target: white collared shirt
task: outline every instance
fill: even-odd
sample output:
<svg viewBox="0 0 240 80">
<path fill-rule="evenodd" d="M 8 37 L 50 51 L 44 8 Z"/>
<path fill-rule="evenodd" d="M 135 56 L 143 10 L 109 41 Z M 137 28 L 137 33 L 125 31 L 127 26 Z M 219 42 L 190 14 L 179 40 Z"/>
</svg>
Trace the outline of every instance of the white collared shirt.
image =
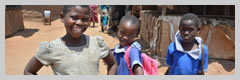
<svg viewBox="0 0 240 80">
<path fill-rule="evenodd" d="M 185 51 L 182 46 L 180 42 L 181 40 L 180 32 L 178 31 L 175 36 L 176 50 L 189 54 L 192 58 L 197 59 L 201 56 L 201 45 L 202 41 L 201 37 L 195 37 L 195 39 L 199 45 L 198 44 L 198 48 L 195 49 L 190 51 Z"/>
</svg>

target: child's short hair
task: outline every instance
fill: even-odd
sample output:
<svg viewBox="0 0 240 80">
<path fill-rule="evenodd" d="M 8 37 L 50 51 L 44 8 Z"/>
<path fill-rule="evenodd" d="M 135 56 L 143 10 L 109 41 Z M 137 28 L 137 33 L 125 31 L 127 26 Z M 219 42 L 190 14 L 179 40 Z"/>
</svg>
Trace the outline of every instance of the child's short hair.
<svg viewBox="0 0 240 80">
<path fill-rule="evenodd" d="M 198 16 L 196 14 L 192 13 L 186 13 L 188 14 L 184 14 L 181 19 L 180 22 L 180 27 L 182 22 L 182 21 L 187 20 L 192 20 L 195 24 L 195 25 L 197 28 L 198 31 L 200 27 L 200 20 Z"/>
<path fill-rule="evenodd" d="M 124 22 L 130 22 L 131 24 L 135 24 L 137 28 L 138 34 L 140 31 L 140 23 L 137 17 L 130 15 L 126 15 L 122 17 L 119 24 L 122 24 Z"/>
<path fill-rule="evenodd" d="M 86 8 L 90 10 L 89 6 L 87 5 L 64 5 L 63 10 L 62 8 L 63 15 L 66 15 L 69 10 L 73 7 L 80 6 Z M 90 12 L 90 11 L 89 10 L 89 12 Z"/>
</svg>

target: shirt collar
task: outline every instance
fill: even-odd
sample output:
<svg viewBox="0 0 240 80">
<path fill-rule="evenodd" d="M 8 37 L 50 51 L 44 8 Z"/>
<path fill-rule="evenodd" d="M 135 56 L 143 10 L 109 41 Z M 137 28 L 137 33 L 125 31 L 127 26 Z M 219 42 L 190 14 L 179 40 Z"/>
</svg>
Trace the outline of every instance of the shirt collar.
<svg viewBox="0 0 240 80">
<path fill-rule="evenodd" d="M 181 39 L 180 32 L 178 31 L 175 36 L 176 50 L 189 54 L 192 58 L 197 59 L 201 56 L 201 45 L 202 41 L 201 37 L 195 37 L 195 39 L 199 45 L 198 44 L 198 48 L 190 51 L 185 51 L 182 46 L 181 43 L 182 37 Z"/>
<path fill-rule="evenodd" d="M 122 48 L 120 48 L 120 44 L 117 44 L 114 49 L 115 54 L 116 53 L 120 53 L 125 52 L 128 47 L 129 46 L 125 46 Z M 141 46 L 138 42 L 134 41 L 131 45 L 133 47 L 138 48 L 136 49 L 141 50 Z"/>
</svg>

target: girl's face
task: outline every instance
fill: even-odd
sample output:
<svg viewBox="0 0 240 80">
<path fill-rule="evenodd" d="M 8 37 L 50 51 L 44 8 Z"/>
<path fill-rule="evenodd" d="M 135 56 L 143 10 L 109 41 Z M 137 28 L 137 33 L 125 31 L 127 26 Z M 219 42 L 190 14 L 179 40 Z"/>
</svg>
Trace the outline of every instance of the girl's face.
<svg viewBox="0 0 240 80">
<path fill-rule="evenodd" d="M 133 24 L 132 24 L 129 22 L 123 22 L 123 23 L 119 25 L 119 30 L 117 34 L 118 40 L 119 38 L 120 46 L 123 47 L 129 45 L 133 42 L 135 37 L 137 36 L 137 30 L 138 32 L 137 27 L 137 25 Z"/>
<path fill-rule="evenodd" d="M 185 20 L 181 22 L 180 25 L 179 29 L 180 31 L 181 36 L 183 40 L 183 42 L 189 43 L 193 41 L 195 37 L 195 36 L 197 33 L 197 28 L 195 23 L 191 20 Z"/>
<path fill-rule="evenodd" d="M 69 34 L 73 37 L 75 38 L 79 38 L 81 34 L 82 35 L 84 33 L 90 24 L 89 19 L 89 10 L 90 9 L 79 6 L 74 6 L 76 7 L 72 7 L 65 15 L 62 13 L 61 14 L 61 21 L 64 23 L 67 34 Z"/>
</svg>

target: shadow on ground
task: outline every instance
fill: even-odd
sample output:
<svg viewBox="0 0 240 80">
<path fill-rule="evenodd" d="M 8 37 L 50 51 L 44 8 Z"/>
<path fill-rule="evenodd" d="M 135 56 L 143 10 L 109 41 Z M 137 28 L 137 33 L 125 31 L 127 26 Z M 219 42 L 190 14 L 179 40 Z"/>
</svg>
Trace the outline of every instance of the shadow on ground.
<svg viewBox="0 0 240 80">
<path fill-rule="evenodd" d="M 7 37 L 6 38 L 6 39 L 9 38 L 16 36 L 21 36 L 25 38 L 32 36 L 33 34 L 39 31 L 39 29 L 35 29 L 25 28 L 27 29 L 17 31 L 17 32 Z"/>
</svg>

